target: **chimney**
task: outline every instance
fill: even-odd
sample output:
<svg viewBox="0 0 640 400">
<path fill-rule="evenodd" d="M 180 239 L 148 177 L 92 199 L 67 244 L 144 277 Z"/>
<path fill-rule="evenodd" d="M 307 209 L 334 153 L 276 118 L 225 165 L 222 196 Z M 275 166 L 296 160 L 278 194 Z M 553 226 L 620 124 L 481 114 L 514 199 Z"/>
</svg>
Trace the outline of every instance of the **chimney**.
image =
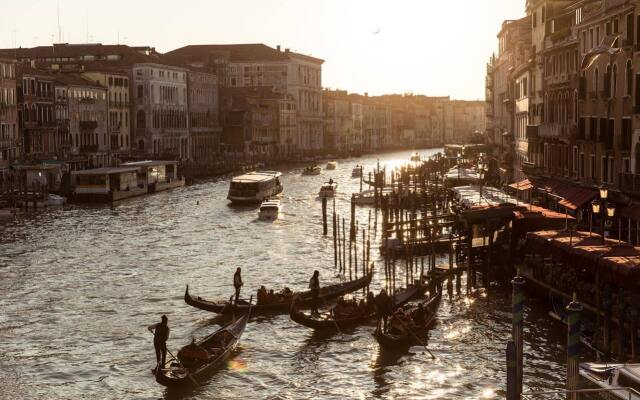
<svg viewBox="0 0 640 400">
<path fill-rule="evenodd" d="M 277 51 L 280 52 L 281 50 L 281 46 L 279 45 L 277 45 Z"/>
<path fill-rule="evenodd" d="M 366 97 L 368 97 L 368 92 L 365 92 L 364 95 Z"/>
<path fill-rule="evenodd" d="M 288 54 L 290 50 L 289 48 L 285 48 L 285 54 Z"/>
</svg>

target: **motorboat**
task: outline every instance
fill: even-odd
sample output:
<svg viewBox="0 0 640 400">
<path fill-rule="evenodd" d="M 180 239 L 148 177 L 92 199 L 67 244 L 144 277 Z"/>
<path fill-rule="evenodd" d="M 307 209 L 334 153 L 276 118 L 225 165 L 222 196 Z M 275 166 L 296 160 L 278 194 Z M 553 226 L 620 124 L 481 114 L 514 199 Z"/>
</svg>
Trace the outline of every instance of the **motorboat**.
<svg viewBox="0 0 640 400">
<path fill-rule="evenodd" d="M 337 183 L 333 182 L 327 182 L 320 188 L 319 195 L 320 198 L 330 198 L 335 197 L 335 195 L 337 191 Z"/>
<path fill-rule="evenodd" d="M 326 169 L 329 170 L 335 170 L 337 167 L 337 161 L 329 161 L 326 166 Z"/>
<path fill-rule="evenodd" d="M 302 175 L 319 175 L 321 172 L 321 167 L 317 165 L 315 165 L 311 166 L 305 167 L 302 173 Z"/>
<path fill-rule="evenodd" d="M 621 399 L 640 400 L 640 364 L 599 363 L 591 362 L 580 363 L 579 372 L 582 377 L 591 383 L 605 390 L 608 398 L 616 399 L 617 398 Z M 630 391 L 628 388 L 634 389 Z"/>
<path fill-rule="evenodd" d="M 281 202 L 277 199 L 267 200 L 263 201 L 260 207 L 258 214 L 259 219 L 264 220 L 273 220 L 278 219 L 279 214 L 281 210 Z"/>
<path fill-rule="evenodd" d="M 361 165 L 357 165 L 353 168 L 352 173 L 352 177 L 361 177 L 363 173 L 363 168 Z"/>
<path fill-rule="evenodd" d="M 410 158 L 410 161 L 413 162 L 420 162 L 422 159 L 420 154 L 416 152 L 417 153 L 412 154 Z"/>
<path fill-rule="evenodd" d="M 252 172 L 233 178 L 230 185 L 230 189 L 227 198 L 233 203 L 259 203 L 276 195 L 280 194 L 283 190 L 283 186 L 280 179 L 282 173 L 275 171 L 262 171 L 260 172 Z"/>
</svg>

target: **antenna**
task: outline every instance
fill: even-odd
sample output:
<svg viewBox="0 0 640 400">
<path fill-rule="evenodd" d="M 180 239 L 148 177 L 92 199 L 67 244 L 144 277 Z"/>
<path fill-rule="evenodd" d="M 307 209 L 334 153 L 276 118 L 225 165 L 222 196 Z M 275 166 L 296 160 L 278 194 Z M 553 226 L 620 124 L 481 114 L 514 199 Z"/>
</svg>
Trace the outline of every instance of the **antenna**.
<svg viewBox="0 0 640 400">
<path fill-rule="evenodd" d="M 57 2 L 57 16 L 58 34 L 58 42 L 61 43 L 62 43 L 62 33 L 60 21 L 60 4 L 59 0 Z"/>
</svg>

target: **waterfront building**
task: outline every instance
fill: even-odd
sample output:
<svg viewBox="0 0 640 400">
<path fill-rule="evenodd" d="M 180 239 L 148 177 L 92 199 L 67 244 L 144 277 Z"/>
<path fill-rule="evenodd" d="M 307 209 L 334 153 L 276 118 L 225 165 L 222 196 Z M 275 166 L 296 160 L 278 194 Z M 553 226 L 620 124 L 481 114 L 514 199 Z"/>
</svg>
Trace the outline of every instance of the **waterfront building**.
<svg viewBox="0 0 640 400">
<path fill-rule="evenodd" d="M 112 162 L 110 155 L 108 128 L 107 88 L 98 83 L 84 78 L 78 74 L 67 73 L 54 75 L 56 90 L 56 118 L 57 130 L 54 150 L 57 155 L 69 163 L 71 169 L 96 168 L 110 166 Z"/>
<path fill-rule="evenodd" d="M 288 49 L 281 50 L 280 45 L 275 49 L 262 44 L 238 44 L 234 45 L 190 45 L 171 51 L 166 55 L 181 59 L 189 65 L 204 67 L 217 72 L 221 87 L 236 88 L 271 86 L 284 96 L 289 95 L 295 102 L 297 135 L 289 146 L 305 152 L 317 152 L 321 150 L 324 142 L 323 137 L 321 68 L 324 61 L 317 58 L 293 52 Z"/>
<path fill-rule="evenodd" d="M 219 154 L 220 138 L 221 130 L 219 122 L 219 95 L 217 78 L 214 74 L 193 68 L 187 73 L 188 81 L 188 93 L 189 135 L 191 159 L 195 161 L 212 161 Z"/>
<path fill-rule="evenodd" d="M 109 151 L 113 154 L 126 154 L 130 151 L 131 147 L 130 108 L 130 80 L 129 73 L 124 69 L 120 70 L 116 69 L 98 69 L 93 71 L 82 72 L 82 76 L 89 80 L 93 81 L 107 89 L 107 115 L 108 145 Z"/>
<path fill-rule="evenodd" d="M 13 60 L 0 58 L 0 171 L 6 167 L 20 156 L 20 145 L 18 123 L 18 116 L 17 87 L 16 81 L 17 77 L 16 68 L 16 62 Z"/>
<path fill-rule="evenodd" d="M 18 116 L 22 142 L 23 156 L 29 159 L 40 159 L 52 157 L 55 150 L 55 139 L 56 125 L 54 113 L 54 84 L 55 78 L 51 74 L 28 67 L 20 65 L 18 69 L 17 91 L 18 95 Z"/>
<path fill-rule="evenodd" d="M 189 159 L 190 148 L 189 144 L 187 80 L 188 69 L 159 62 L 145 62 L 132 64 L 132 83 L 133 87 L 132 106 L 134 133 L 134 141 L 139 151 L 156 155 L 163 155 L 180 159 Z"/>
</svg>

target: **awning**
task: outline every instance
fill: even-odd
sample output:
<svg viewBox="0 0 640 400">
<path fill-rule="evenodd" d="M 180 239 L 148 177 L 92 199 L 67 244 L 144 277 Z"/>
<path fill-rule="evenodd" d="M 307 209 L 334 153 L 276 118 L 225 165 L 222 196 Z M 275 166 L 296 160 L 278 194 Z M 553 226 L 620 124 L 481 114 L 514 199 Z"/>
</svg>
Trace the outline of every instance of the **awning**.
<svg viewBox="0 0 640 400">
<path fill-rule="evenodd" d="M 640 221 L 640 204 L 634 203 L 624 207 L 620 210 L 619 214 L 621 217 L 630 219 L 636 221 Z"/>
<path fill-rule="evenodd" d="M 593 189 L 573 185 L 551 180 L 546 182 L 543 187 L 544 191 L 548 191 L 548 194 L 562 198 L 558 203 L 558 204 L 567 208 L 567 209 L 574 210 L 578 209 L 598 195 L 598 191 Z"/>
<path fill-rule="evenodd" d="M 530 179 L 525 179 L 525 180 L 511 184 L 508 186 L 519 191 L 525 191 L 533 188 L 533 184 L 528 180 Z"/>
</svg>

